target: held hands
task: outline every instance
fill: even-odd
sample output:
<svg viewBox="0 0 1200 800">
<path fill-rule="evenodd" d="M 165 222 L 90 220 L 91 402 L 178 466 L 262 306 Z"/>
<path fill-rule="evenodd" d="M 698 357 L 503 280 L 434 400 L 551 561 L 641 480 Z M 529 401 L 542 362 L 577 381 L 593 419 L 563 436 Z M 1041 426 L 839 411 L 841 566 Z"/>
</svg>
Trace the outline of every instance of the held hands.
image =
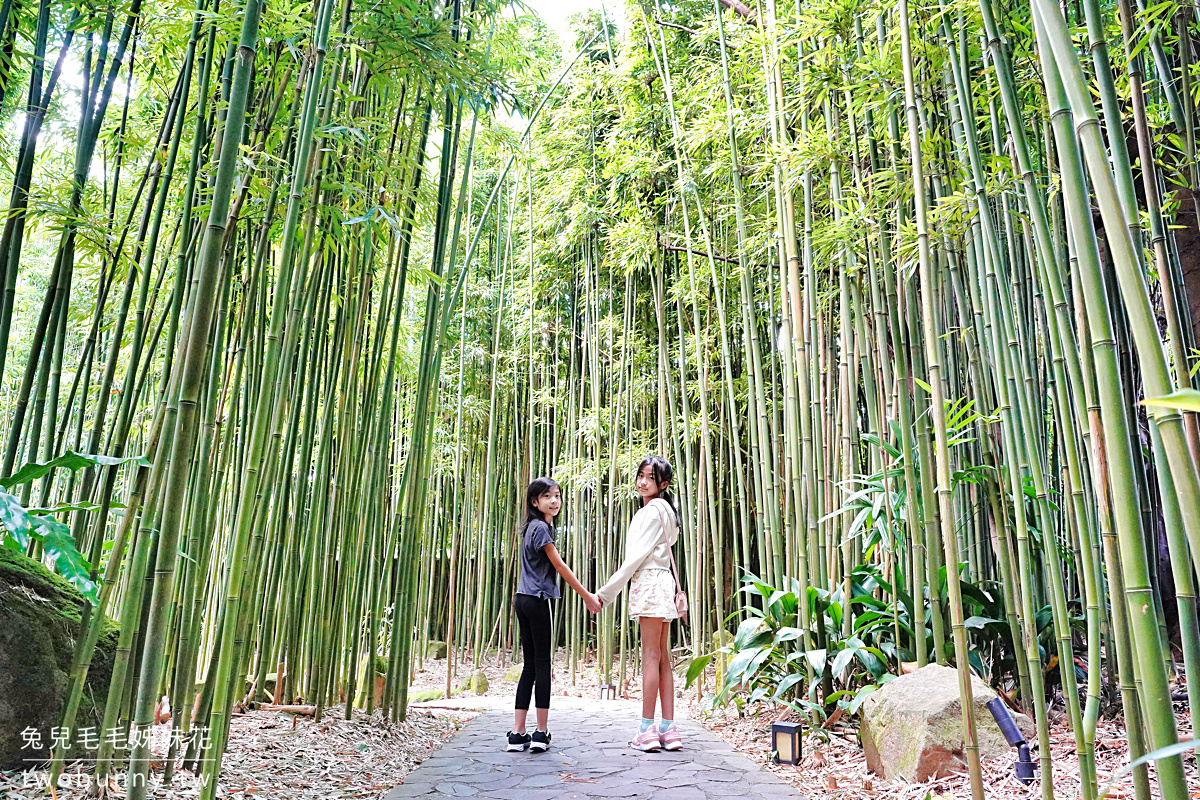
<svg viewBox="0 0 1200 800">
<path fill-rule="evenodd" d="M 590 592 L 586 592 L 583 597 L 586 606 L 589 611 L 594 614 L 598 614 L 602 606 L 602 602 L 598 597 L 598 596 Z"/>
</svg>

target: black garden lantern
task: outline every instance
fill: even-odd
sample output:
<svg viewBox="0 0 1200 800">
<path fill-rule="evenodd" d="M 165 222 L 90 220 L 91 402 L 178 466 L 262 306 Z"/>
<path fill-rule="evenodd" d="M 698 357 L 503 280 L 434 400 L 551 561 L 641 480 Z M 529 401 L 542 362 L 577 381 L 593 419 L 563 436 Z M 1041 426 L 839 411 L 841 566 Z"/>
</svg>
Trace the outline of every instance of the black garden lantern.
<svg viewBox="0 0 1200 800">
<path fill-rule="evenodd" d="M 775 754 L 774 759 L 775 763 L 781 763 L 795 765 L 801 760 L 801 724 L 796 722 L 781 722 L 772 723 L 771 736 L 771 746 Z"/>
<path fill-rule="evenodd" d="M 600 687 L 600 700 L 610 700 L 616 698 L 616 686 L 612 684 L 602 684 Z"/>
</svg>

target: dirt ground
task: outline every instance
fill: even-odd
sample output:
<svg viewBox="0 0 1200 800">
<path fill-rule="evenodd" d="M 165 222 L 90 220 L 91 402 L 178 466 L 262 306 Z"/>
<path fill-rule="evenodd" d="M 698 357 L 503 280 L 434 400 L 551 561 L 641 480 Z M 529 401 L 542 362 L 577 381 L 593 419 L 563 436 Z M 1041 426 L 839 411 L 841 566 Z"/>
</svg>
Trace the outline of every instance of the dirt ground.
<svg viewBox="0 0 1200 800">
<path fill-rule="evenodd" d="M 337 706 L 318 723 L 312 717 L 262 709 L 234 717 L 217 796 L 227 798 L 287 798 L 291 800 L 327 800 L 331 798 L 380 798 L 472 717 L 473 713 L 414 711 L 403 725 L 384 720 L 378 710 L 370 719 L 360 714 L 346 722 Z M 201 795 L 201 778 L 178 770 L 170 787 L 162 787 L 162 762 L 170 737 L 169 722 L 154 730 L 150 796 L 167 800 L 190 800 Z M 42 800 L 47 797 L 48 774 L 45 770 L 0 772 L 0 797 L 4 800 Z M 81 760 L 68 767 L 56 795 L 64 800 L 82 800 L 87 797 L 90 765 Z M 118 798 L 126 796 L 123 773 L 110 782 L 108 795 Z"/>
<path fill-rule="evenodd" d="M 224 798 L 282 797 L 291 800 L 325 800 L 340 798 L 381 798 L 476 713 L 457 709 L 413 709 L 403 725 L 384 720 L 378 711 L 368 719 L 359 710 L 350 721 L 343 720 L 343 706 L 331 707 L 319 724 L 312 717 L 279 711 L 257 710 L 234 716 L 217 796 Z M 169 745 L 170 724 L 156 725 L 152 741 L 151 796 L 163 800 L 191 800 L 200 796 L 201 779 L 184 770 L 177 771 L 170 787 L 161 786 L 162 764 Z M 0 771 L 0 800 L 45 800 L 50 774 L 45 770 Z M 556 694 L 582 697 L 600 694 L 594 668 L 577 671 L 574 687 L 564 654 L 559 654 L 555 677 Z M 88 792 L 90 764 L 84 759 L 68 766 L 56 795 L 63 800 L 86 800 Z M 414 677 L 410 693 L 445 688 L 445 659 L 427 661 Z M 500 663 L 494 653 L 482 667 L 491 685 L 488 695 L 512 694 L 516 685 L 504 679 L 512 665 Z M 109 784 L 109 795 L 117 799 L 126 795 L 123 773 Z M 460 665 L 453 682 L 455 689 L 474 671 L 471 664 Z"/>
<path fill-rule="evenodd" d="M 218 796 L 245 800 L 257 794 L 294 800 L 338 798 L 380 798 L 475 714 L 467 709 L 436 708 L 436 701 L 429 701 L 430 708 L 413 709 L 405 723 L 395 725 L 376 712 L 370 719 L 358 713 L 352 721 L 343 720 L 340 707 L 332 708 L 321 722 L 284 712 L 259 710 L 234 718 Z M 814 800 L 964 800 L 971 795 L 965 774 L 923 784 L 908 784 L 884 780 L 868 773 L 854 723 L 839 722 L 805 736 L 802 762 L 796 766 L 770 764 L 769 730 L 784 709 L 764 706 L 743 716 L 734 708 L 708 710 L 695 690 L 684 692 L 682 676 L 677 676 L 678 714 L 696 720 Z M 1062 714 L 1053 718 L 1051 731 L 1055 797 L 1078 798 L 1079 776 L 1073 737 Z M 1033 800 L 1040 797 L 1038 783 L 1025 787 L 1013 777 L 1014 753 L 983 763 L 988 796 L 993 800 Z M 1097 770 L 1102 787 L 1128 763 L 1124 730 L 1120 721 L 1101 719 L 1097 737 Z M 169 724 L 155 730 L 152 796 L 166 800 L 192 800 L 200 795 L 200 779 L 180 771 L 171 787 L 163 789 L 159 780 L 169 735 Z M 574 681 L 564 652 L 555 660 L 554 695 L 598 698 L 600 681 L 593 663 L 576 668 Z M 47 772 L 0 772 L 0 800 L 39 800 L 46 797 Z M 486 694 L 494 699 L 515 692 L 513 665 L 493 654 L 481 665 L 490 685 Z M 410 694 L 445 688 L 445 659 L 427 661 L 414 675 Z M 65 800 L 83 800 L 87 796 L 86 763 L 78 762 L 68 769 L 69 783 L 57 792 Z M 457 664 L 451 683 L 459 699 L 468 699 L 472 693 L 459 689 L 475 669 L 471 663 Z M 1192 798 L 1200 798 L 1200 772 L 1193 754 L 1184 758 Z M 1131 778 L 1127 776 L 1112 783 L 1108 798 L 1133 798 Z M 1185 704 L 1175 704 L 1181 738 L 1192 736 Z M 631 673 L 625 698 L 640 698 L 640 680 Z M 126 792 L 114 782 L 110 794 L 120 799 Z"/>
<path fill-rule="evenodd" d="M 780 715 L 765 712 L 739 718 L 735 710 L 729 709 L 706 713 L 696 710 L 693 716 L 710 729 L 814 800 L 871 800 L 878 797 L 893 800 L 964 800 L 971 797 L 969 782 L 965 773 L 918 785 L 886 780 L 869 773 L 857 736 L 857 725 L 834 725 L 831 730 L 805 736 L 802 762 L 796 766 L 770 764 L 769 727 Z M 1079 798 L 1080 779 L 1074 739 L 1065 719 L 1060 716 L 1051 725 L 1051 744 L 1055 798 Z M 1026 787 L 1014 778 L 1015 750 L 1001 757 L 983 762 L 984 781 L 989 800 L 1035 800 L 1041 796 L 1038 782 Z M 1124 727 L 1119 721 L 1101 719 L 1097 731 L 1097 769 L 1101 790 L 1118 771 L 1129 764 Z M 1186 756 L 1185 767 L 1192 798 L 1200 797 L 1200 777 L 1194 756 Z M 1115 781 L 1106 795 L 1112 800 L 1133 797 L 1131 776 Z M 1186 711 L 1179 718 L 1180 737 L 1191 736 Z M 1151 768 L 1152 788 L 1156 789 Z"/>
</svg>

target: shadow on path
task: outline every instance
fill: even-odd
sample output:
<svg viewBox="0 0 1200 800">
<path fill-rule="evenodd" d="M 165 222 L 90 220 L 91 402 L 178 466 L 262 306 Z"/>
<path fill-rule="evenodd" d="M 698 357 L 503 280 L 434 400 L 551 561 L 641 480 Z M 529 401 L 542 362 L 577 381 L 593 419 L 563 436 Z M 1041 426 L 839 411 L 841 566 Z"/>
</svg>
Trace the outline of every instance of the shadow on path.
<svg viewBox="0 0 1200 800">
<path fill-rule="evenodd" d="M 470 797 L 503 800 L 587 800 L 591 798 L 654 798 L 658 800 L 705 800 L 736 797 L 801 798 L 800 794 L 694 722 L 678 722 L 685 744 L 683 751 L 644 754 L 627 746 L 636 728 L 638 714 L 635 703 L 616 702 L 596 707 L 596 703 L 570 704 L 562 711 L 557 699 L 551 714 L 552 745 L 548 753 L 507 752 L 505 735 L 512 723 L 511 710 L 489 710 L 477 717 L 389 793 L 385 799 Z"/>
</svg>

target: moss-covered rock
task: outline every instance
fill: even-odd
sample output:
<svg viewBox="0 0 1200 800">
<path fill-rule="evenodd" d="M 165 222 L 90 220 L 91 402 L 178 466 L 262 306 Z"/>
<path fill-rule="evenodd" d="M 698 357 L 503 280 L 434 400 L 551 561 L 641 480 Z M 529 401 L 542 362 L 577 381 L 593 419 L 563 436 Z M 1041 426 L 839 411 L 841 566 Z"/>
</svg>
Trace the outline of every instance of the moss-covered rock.
<svg viewBox="0 0 1200 800">
<path fill-rule="evenodd" d="M 445 691 L 441 689 L 429 689 L 418 692 L 412 693 L 408 696 L 409 703 L 420 703 L 444 698 Z"/>
<path fill-rule="evenodd" d="M 69 674 L 86 601 L 69 583 L 47 570 L 40 563 L 6 547 L 0 545 L 0 666 L 0 768 L 19 768 L 50 757 L 51 729 L 58 726 L 69 687 Z M 92 661 L 71 739 L 74 746 L 70 755 L 87 756 L 87 737 L 94 736 L 97 745 L 102 736 L 100 727 L 119 630 L 117 626 L 106 619 Z"/>
<path fill-rule="evenodd" d="M 483 695 L 489 690 L 489 682 L 485 673 L 481 670 L 476 670 L 461 684 L 460 691 L 465 692 L 472 692 L 477 695 Z"/>
<path fill-rule="evenodd" d="M 433 660 L 437 660 L 446 658 L 447 652 L 447 647 L 446 643 L 440 641 L 432 640 L 427 643 L 426 652 L 426 659 Z"/>
<path fill-rule="evenodd" d="M 922 782 L 946 776 L 965 769 L 964 742 L 965 738 L 959 694 L 959 681 L 957 670 L 935 664 L 931 664 L 891 681 L 872 694 L 863 704 L 860 734 L 868 770 L 889 779 Z M 971 681 L 974 713 L 980 754 L 985 759 L 999 756 L 1011 749 L 985 704 L 997 695 L 983 682 L 973 675 Z M 1024 714 L 1013 714 L 1015 720 L 1027 738 L 1033 736 L 1033 723 Z"/>
</svg>

